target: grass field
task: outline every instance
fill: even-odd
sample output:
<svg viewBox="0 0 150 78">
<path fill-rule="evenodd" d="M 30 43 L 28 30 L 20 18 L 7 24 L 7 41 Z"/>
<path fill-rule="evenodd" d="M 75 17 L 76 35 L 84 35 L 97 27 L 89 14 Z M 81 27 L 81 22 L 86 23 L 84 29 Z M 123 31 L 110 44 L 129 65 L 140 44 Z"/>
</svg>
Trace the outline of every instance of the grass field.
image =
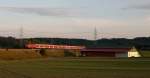
<svg viewBox="0 0 150 78">
<path fill-rule="evenodd" d="M 150 58 L 140 58 L 134 59 L 136 58 L 126 59 L 121 59 L 103 58 L 50 58 L 46 59 L 47 58 L 43 59 L 21 60 L 7 61 L 1 60 L 0 63 L 0 78 L 150 78 Z"/>
<path fill-rule="evenodd" d="M 55 49 L 45 49 L 44 52 L 42 52 L 41 54 L 40 49 L 0 49 L 0 59 L 9 60 L 14 60 L 29 59 L 41 58 L 46 57 L 69 57 L 76 56 L 80 56 L 80 51 L 78 50 L 69 50 Z"/>
<path fill-rule="evenodd" d="M 150 57 L 150 51 L 140 51 L 143 58 L 144 57 Z"/>
</svg>

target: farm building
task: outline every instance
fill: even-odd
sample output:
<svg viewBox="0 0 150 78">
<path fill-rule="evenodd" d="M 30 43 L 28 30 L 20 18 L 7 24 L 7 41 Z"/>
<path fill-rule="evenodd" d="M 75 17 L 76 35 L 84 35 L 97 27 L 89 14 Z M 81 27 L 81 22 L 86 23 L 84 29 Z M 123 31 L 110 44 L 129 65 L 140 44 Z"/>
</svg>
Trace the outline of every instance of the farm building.
<svg viewBox="0 0 150 78">
<path fill-rule="evenodd" d="M 81 50 L 81 54 L 82 56 L 95 57 L 141 57 L 140 53 L 138 51 L 135 47 L 131 48 L 88 48 Z"/>
</svg>

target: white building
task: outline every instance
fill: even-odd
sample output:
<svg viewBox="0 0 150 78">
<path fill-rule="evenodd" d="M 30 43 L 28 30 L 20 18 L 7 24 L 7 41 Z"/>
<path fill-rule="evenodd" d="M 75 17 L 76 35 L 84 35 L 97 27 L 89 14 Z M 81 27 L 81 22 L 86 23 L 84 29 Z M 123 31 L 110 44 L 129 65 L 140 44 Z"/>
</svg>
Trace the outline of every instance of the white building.
<svg viewBox="0 0 150 78">
<path fill-rule="evenodd" d="M 119 53 L 119 52 L 116 53 L 116 57 L 141 57 L 141 56 L 138 50 L 134 47 L 127 49 L 126 51 L 122 52 Z"/>
<path fill-rule="evenodd" d="M 83 56 L 96 57 L 120 57 L 118 58 L 123 57 L 127 57 L 125 58 L 132 57 L 141 57 L 140 52 L 139 54 L 138 50 L 134 47 L 130 48 L 87 48 L 82 50 L 81 53 Z"/>
</svg>

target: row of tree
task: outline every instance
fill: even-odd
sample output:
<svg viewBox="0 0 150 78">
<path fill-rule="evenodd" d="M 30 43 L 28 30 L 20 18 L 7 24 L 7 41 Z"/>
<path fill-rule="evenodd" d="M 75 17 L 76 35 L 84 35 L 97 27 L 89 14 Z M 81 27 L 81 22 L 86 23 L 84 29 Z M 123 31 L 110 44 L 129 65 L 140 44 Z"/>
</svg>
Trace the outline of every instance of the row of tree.
<svg viewBox="0 0 150 78">
<path fill-rule="evenodd" d="M 95 40 L 80 39 L 76 39 L 60 38 L 32 38 L 18 39 L 11 37 L 0 37 L 0 48 L 25 48 L 25 45 L 30 43 L 41 44 L 50 44 L 65 45 L 82 45 L 88 47 L 128 47 L 135 46 L 141 49 L 148 50 L 150 50 L 150 37 L 141 37 L 132 39 L 120 38 L 104 39 L 100 39 L 95 41 Z"/>
</svg>

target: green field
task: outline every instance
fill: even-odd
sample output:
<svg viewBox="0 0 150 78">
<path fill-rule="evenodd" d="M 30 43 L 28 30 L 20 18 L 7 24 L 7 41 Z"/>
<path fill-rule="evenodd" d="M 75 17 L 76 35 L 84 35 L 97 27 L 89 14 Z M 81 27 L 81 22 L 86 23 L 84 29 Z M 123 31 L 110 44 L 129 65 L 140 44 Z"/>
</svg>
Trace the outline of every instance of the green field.
<svg viewBox="0 0 150 78">
<path fill-rule="evenodd" d="M 23 60 L 6 61 L 2 60 L 0 62 L 0 78 L 150 78 L 150 58 L 140 58 L 122 59 L 104 58 L 47 58 L 49 59 L 44 58 L 46 59 L 41 59 Z"/>
<path fill-rule="evenodd" d="M 144 57 L 150 57 L 150 51 L 140 51 L 140 52 L 143 58 Z"/>
</svg>

